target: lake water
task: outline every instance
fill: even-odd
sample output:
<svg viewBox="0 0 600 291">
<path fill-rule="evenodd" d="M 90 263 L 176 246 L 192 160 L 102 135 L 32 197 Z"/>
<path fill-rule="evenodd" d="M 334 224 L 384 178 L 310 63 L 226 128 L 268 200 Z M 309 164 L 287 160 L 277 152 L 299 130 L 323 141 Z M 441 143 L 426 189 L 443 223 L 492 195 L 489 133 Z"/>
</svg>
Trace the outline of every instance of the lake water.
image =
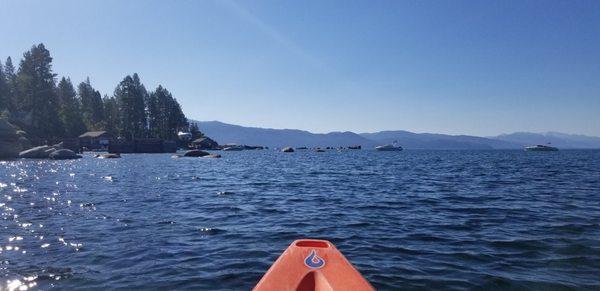
<svg viewBox="0 0 600 291">
<path fill-rule="evenodd" d="M 600 151 L 525 152 L 521 151 L 411 151 L 395 152 L 355 151 L 317 153 L 309 151 L 287 153 L 264 151 L 222 152 L 223 159 L 184 158 L 174 159 L 169 155 L 124 155 L 122 159 L 102 160 L 87 155 L 81 160 L 69 161 L 20 160 L 0 163 L 0 287 L 31 287 L 35 289 L 141 289 L 250 290 L 289 244 L 297 238 L 320 238 L 332 241 L 377 289 L 600 289 Z"/>
</svg>

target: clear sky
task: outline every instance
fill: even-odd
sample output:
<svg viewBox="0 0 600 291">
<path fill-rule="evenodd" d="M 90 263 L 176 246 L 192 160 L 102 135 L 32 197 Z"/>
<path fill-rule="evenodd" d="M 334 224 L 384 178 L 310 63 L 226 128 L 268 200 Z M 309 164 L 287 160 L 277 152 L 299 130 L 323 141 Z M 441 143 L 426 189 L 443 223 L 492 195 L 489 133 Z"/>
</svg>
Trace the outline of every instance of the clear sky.
<svg viewBox="0 0 600 291">
<path fill-rule="evenodd" d="M 93 86 L 104 94 L 112 94 L 116 85 L 125 75 L 137 72 L 149 90 L 160 84 L 169 89 L 182 105 L 187 116 L 199 120 L 216 120 L 248 126 L 303 129 L 318 132 L 349 130 L 359 132 L 399 129 L 421 132 L 485 135 L 523 131 L 557 131 L 600 136 L 600 1 L 506 1 L 330 1 L 324 0 L 304 1 L 132 1 L 126 0 L 78 1 L 50 1 L 0 0 L 0 57 L 12 56 L 16 63 L 33 44 L 43 42 L 54 56 L 54 71 L 78 83 L 89 75 Z"/>
</svg>

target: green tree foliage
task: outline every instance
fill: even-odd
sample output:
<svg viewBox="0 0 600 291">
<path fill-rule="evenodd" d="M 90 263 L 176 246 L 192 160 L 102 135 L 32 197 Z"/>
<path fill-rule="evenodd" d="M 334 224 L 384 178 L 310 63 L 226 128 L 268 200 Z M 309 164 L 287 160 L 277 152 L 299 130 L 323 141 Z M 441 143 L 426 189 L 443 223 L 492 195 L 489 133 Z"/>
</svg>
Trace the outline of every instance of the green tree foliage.
<svg viewBox="0 0 600 291">
<path fill-rule="evenodd" d="M 105 118 L 103 126 L 103 130 L 116 134 L 119 130 L 120 126 L 119 109 L 118 104 L 116 98 L 107 96 L 105 95 L 103 99 L 104 115 Z"/>
<path fill-rule="evenodd" d="M 59 106 L 55 88 L 55 75 L 52 71 L 52 58 L 49 52 L 42 43 L 33 47 L 25 53 L 21 61 L 17 75 L 17 86 L 20 110 L 27 115 L 24 119 L 30 133 L 42 139 L 52 140 L 63 135 L 63 127 L 58 115 Z"/>
<path fill-rule="evenodd" d="M 18 106 L 17 97 L 18 99 L 17 90 L 17 80 L 15 71 L 15 67 L 13 66 L 11 56 L 6 59 L 5 65 L 3 69 L 4 71 L 4 75 L 6 82 L 6 93 L 7 98 L 6 102 L 8 111 L 15 111 L 18 109 L 17 104 Z M 0 70 L 2 70 L 1 66 Z"/>
<path fill-rule="evenodd" d="M 196 139 L 204 137 L 204 134 L 200 131 L 198 126 L 197 123 L 193 122 L 195 123 L 191 123 L 189 127 L 189 131 L 192 135 L 192 139 Z"/>
<path fill-rule="evenodd" d="M 186 130 L 188 127 L 187 119 L 183 113 L 180 105 L 168 90 L 159 85 L 155 91 L 151 93 L 148 99 L 148 110 L 149 130 L 152 135 L 164 139 L 176 139 L 178 130 Z"/>
<path fill-rule="evenodd" d="M 79 101 L 70 79 L 63 77 L 58 84 L 57 93 L 60 106 L 60 110 L 59 114 L 65 130 L 65 137 L 76 137 L 87 131 L 87 129 L 82 116 Z"/>
<path fill-rule="evenodd" d="M 9 100 L 8 93 L 8 86 L 4 71 L 4 67 L 0 61 L 0 113 L 8 109 L 8 98 Z"/>
<path fill-rule="evenodd" d="M 92 130 L 98 130 L 102 129 L 102 125 L 104 120 L 104 110 L 103 106 L 102 99 L 100 92 L 94 89 L 91 85 L 89 77 L 88 77 L 85 82 L 80 83 L 78 86 L 78 94 L 81 101 L 81 107 L 84 121 L 87 127 Z"/>
<path fill-rule="evenodd" d="M 141 138 L 146 136 L 146 120 L 145 97 L 144 93 L 141 89 L 142 87 L 138 77 L 137 82 L 130 76 L 126 76 L 119 84 L 115 90 L 114 95 L 117 101 L 119 112 L 119 134 L 123 137 L 127 139 Z"/>
<path fill-rule="evenodd" d="M 126 139 L 153 137 L 165 139 L 176 139 L 178 130 L 187 130 L 189 125 L 180 105 L 168 90 L 160 86 L 154 92 L 148 93 L 137 74 L 125 77 L 117 86 L 113 96 L 101 96 L 100 92 L 93 88 L 88 78 L 77 86 L 77 92 L 70 79 L 64 77 L 56 84 L 55 75 L 52 70 L 52 57 L 42 43 L 33 47 L 24 54 L 16 73 L 10 57 L 6 61 L 4 67 L 0 62 L 0 114 L 10 118 L 12 122 L 23 128 L 33 137 L 37 138 L 39 143 L 55 141 L 63 137 L 75 137 L 88 130 L 104 130 Z"/>
</svg>

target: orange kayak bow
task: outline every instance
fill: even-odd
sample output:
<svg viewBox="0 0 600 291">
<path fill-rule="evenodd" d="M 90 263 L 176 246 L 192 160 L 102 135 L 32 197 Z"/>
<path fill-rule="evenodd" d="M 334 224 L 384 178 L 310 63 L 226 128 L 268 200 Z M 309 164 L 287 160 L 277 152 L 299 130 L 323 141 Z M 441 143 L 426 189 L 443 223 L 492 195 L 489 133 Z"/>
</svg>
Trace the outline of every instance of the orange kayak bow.
<svg viewBox="0 0 600 291">
<path fill-rule="evenodd" d="M 292 291 L 335 290 L 349 290 L 353 291 L 374 290 L 373 288 L 331 242 L 323 240 L 302 239 L 294 241 L 275 262 L 254 288 L 255 291 L 282 291 L 287 290 Z"/>
</svg>

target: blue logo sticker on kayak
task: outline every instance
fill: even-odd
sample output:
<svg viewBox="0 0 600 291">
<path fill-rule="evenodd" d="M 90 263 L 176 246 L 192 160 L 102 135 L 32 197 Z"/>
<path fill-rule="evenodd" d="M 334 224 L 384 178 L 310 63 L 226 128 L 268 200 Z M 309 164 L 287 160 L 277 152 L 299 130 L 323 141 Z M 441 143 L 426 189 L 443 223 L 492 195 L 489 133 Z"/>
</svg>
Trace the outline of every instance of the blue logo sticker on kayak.
<svg viewBox="0 0 600 291">
<path fill-rule="evenodd" d="M 312 269 L 317 269 L 321 268 L 325 265 L 325 261 L 317 255 L 315 250 L 312 250 L 310 254 L 306 258 L 304 262 L 306 266 L 307 266 Z"/>
</svg>

